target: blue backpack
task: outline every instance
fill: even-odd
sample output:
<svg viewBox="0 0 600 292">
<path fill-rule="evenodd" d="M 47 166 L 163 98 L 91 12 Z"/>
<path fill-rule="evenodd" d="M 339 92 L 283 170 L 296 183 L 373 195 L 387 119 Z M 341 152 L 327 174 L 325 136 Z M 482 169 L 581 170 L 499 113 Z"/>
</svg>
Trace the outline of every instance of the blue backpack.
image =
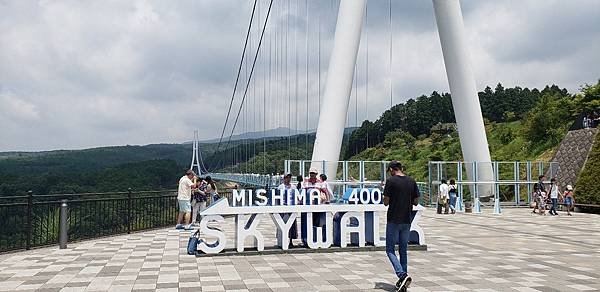
<svg viewBox="0 0 600 292">
<path fill-rule="evenodd" d="M 191 234 L 189 239 L 188 242 L 187 249 L 187 253 L 190 255 L 196 255 L 197 253 L 197 248 L 199 241 L 199 229 Z"/>
</svg>

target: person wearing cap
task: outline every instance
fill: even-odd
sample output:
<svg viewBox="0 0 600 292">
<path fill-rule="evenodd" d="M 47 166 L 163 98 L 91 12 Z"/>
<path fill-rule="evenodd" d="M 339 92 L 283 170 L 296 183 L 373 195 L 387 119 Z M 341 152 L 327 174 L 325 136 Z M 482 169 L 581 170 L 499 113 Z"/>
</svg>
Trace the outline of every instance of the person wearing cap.
<svg viewBox="0 0 600 292">
<path fill-rule="evenodd" d="M 318 171 L 315 167 L 311 167 L 309 170 L 309 177 L 303 181 L 303 188 L 306 189 L 308 195 L 310 189 L 319 188 L 319 184 Z"/>
<path fill-rule="evenodd" d="M 291 184 L 292 174 L 287 172 L 284 177 L 282 183 L 278 187 L 279 192 L 284 192 L 284 205 L 290 203 L 290 205 L 295 205 L 295 199 L 293 190 L 296 188 Z M 288 234 L 289 240 L 289 248 L 293 248 L 293 244 L 292 240 L 298 238 L 297 225 L 296 220 L 294 220 Z M 287 222 L 292 213 L 283 213 L 282 215 L 283 219 Z"/>
<path fill-rule="evenodd" d="M 566 190 L 563 194 L 564 200 L 564 205 L 566 206 L 567 210 L 567 214 L 568 216 L 572 216 L 571 211 L 573 209 L 575 201 L 574 202 L 573 188 L 570 184 L 566 186 Z"/>
<path fill-rule="evenodd" d="M 178 186 L 178 193 L 177 197 L 179 209 L 178 218 L 177 222 L 176 229 L 184 229 L 188 230 L 192 229 L 190 223 L 191 205 L 191 201 L 192 189 L 196 187 L 196 184 L 191 180 L 196 176 L 193 170 L 186 170 L 185 175 L 180 178 Z"/>
<path fill-rule="evenodd" d="M 387 214 L 386 237 L 386 253 L 393 267 L 398 280 L 396 283 L 396 291 L 405 291 L 410 286 L 412 279 L 407 272 L 408 265 L 407 252 L 411 223 L 411 217 L 413 206 L 418 204 L 419 190 L 415 180 L 408 176 L 404 173 L 402 164 L 394 160 L 389 163 L 388 170 L 391 174 L 386 180 L 383 194 L 384 196 L 384 205 L 388 207 Z M 396 256 L 395 247 L 396 242 L 399 246 L 399 258 Z"/>
<path fill-rule="evenodd" d="M 302 187 L 306 192 L 306 196 L 310 197 L 311 190 L 316 189 L 320 189 L 320 182 L 318 178 L 318 170 L 312 166 L 309 170 L 309 174 L 308 178 L 304 179 L 302 183 Z M 304 247 L 307 247 L 307 221 L 306 216 L 307 216 L 304 212 L 301 216 L 301 236 L 302 242 Z M 313 212 L 312 215 L 313 222 L 312 227 L 317 227 L 321 226 L 320 221 L 321 213 Z M 309 204 L 318 204 L 318 202 L 311 202 L 308 200 L 305 201 Z"/>
</svg>

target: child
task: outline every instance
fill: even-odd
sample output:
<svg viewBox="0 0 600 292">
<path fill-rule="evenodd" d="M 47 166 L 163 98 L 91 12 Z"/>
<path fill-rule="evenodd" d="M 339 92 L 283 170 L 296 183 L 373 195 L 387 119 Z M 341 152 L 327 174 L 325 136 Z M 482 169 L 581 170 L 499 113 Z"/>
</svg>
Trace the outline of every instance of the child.
<svg viewBox="0 0 600 292">
<path fill-rule="evenodd" d="M 539 203 L 541 195 L 541 191 L 538 186 L 534 186 L 534 192 L 532 193 L 533 207 L 532 213 L 536 213 L 536 209 L 537 211 L 539 208 Z"/>
<path fill-rule="evenodd" d="M 566 206 L 567 210 L 567 214 L 568 216 L 572 216 L 571 212 L 570 212 L 574 206 L 574 199 L 573 192 L 573 188 L 570 184 L 566 186 L 566 190 L 563 194 L 564 198 L 564 205 Z"/>
<path fill-rule="evenodd" d="M 542 215 L 546 215 L 546 205 L 547 195 L 546 193 L 542 191 L 543 192 L 539 192 L 538 199 L 538 204 L 539 214 Z"/>
</svg>

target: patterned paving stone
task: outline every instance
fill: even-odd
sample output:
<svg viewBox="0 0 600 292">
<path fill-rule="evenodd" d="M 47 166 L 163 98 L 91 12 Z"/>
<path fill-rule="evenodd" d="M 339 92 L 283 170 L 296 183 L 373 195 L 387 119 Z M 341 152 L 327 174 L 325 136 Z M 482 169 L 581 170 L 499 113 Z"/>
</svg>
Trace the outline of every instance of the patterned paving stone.
<svg viewBox="0 0 600 292">
<path fill-rule="evenodd" d="M 24 252 L 0 255 L 0 291 L 287 291 L 359 291 L 368 290 L 391 291 L 396 280 L 384 251 L 287 254 L 248 256 L 197 257 L 186 255 L 186 246 L 189 233 L 170 229 L 152 231 L 70 244 L 69 249 L 45 248 Z M 563 215 L 556 217 L 533 215 L 526 209 L 505 209 L 503 215 L 481 214 L 437 215 L 431 210 L 426 210 L 421 224 L 427 235 L 428 251 L 409 251 L 409 270 L 414 279 L 410 291 L 600 291 L 600 215 L 576 214 L 572 218 Z M 265 224 L 259 228 L 272 245 L 275 232 L 272 225 Z M 233 219 L 230 218 L 223 228 L 233 230 Z"/>
</svg>

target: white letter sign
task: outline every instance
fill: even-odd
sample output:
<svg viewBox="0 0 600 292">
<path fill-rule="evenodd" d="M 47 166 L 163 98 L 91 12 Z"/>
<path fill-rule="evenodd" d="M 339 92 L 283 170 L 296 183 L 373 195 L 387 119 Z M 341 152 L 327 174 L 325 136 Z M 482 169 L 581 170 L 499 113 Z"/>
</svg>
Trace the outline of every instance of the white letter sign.
<svg viewBox="0 0 600 292">
<path fill-rule="evenodd" d="M 334 245 L 344 248 L 350 244 L 361 247 L 366 245 L 381 246 L 386 244 L 381 239 L 379 224 L 380 213 L 386 211 L 387 207 L 382 204 L 382 191 L 376 188 L 357 188 L 348 190 L 347 203 L 338 203 L 324 204 L 320 202 L 320 193 L 317 189 L 280 191 L 275 189 L 269 190 L 259 189 L 255 191 L 249 190 L 233 190 L 231 206 L 226 198 L 222 198 L 201 212 L 200 235 L 218 238 L 212 243 L 201 240 L 199 244 L 199 250 L 207 254 L 221 253 L 227 245 L 227 239 L 224 232 L 214 227 L 208 227 L 209 222 L 223 223 L 225 215 L 235 215 L 235 248 L 238 252 L 242 252 L 248 247 L 244 244 L 248 237 L 253 238 L 254 247 L 259 251 L 264 251 L 264 236 L 258 229 L 261 217 L 266 214 L 270 215 L 277 229 L 277 244 L 282 250 L 287 250 L 290 242 L 290 230 L 301 229 L 301 237 L 311 249 L 328 248 Z M 425 238 L 423 230 L 418 224 L 422 213 L 425 208 L 419 205 L 413 207 L 414 217 L 411 224 L 411 241 L 424 246 Z M 303 219 L 297 221 L 298 216 Z M 348 237 L 352 238 L 349 243 Z"/>
</svg>

